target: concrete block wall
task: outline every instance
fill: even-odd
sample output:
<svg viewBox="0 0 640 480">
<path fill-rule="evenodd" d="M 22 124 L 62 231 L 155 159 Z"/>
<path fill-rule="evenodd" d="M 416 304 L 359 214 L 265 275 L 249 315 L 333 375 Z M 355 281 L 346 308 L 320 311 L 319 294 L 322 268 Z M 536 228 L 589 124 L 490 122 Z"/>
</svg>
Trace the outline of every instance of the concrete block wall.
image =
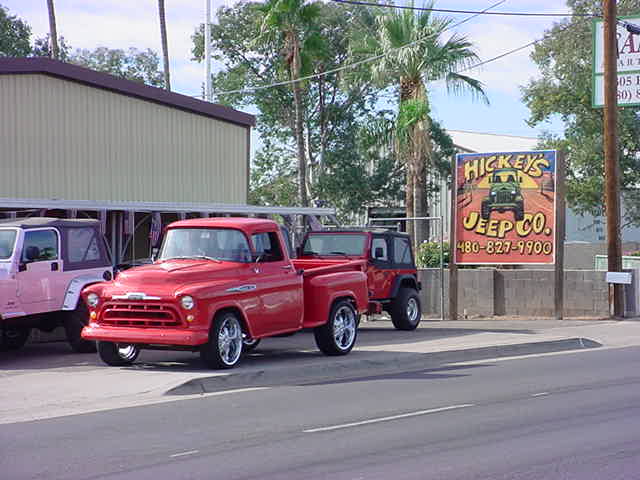
<svg viewBox="0 0 640 480">
<path fill-rule="evenodd" d="M 552 317 L 554 313 L 554 272 L 549 270 L 459 269 L 458 274 L 458 312 L 461 317 L 465 311 L 468 316 L 499 316 L 506 315 L 536 317 Z M 564 293 L 564 316 L 569 317 L 594 316 L 608 316 L 608 289 L 604 272 L 580 270 L 566 270 L 565 275 Z M 440 282 L 438 269 L 426 269 L 418 271 L 423 287 L 422 294 L 423 312 L 426 317 L 440 317 Z M 445 270 L 445 315 L 448 315 L 448 270 Z"/>
</svg>

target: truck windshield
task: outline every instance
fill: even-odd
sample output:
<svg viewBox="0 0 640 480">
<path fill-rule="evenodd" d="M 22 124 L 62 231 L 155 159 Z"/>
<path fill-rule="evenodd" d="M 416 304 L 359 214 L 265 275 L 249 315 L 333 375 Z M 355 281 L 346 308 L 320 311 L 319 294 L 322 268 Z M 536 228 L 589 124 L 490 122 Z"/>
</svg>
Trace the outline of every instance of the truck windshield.
<svg viewBox="0 0 640 480">
<path fill-rule="evenodd" d="M 233 229 L 211 228 L 175 228 L 168 231 L 163 242 L 158 259 L 160 261 L 179 258 L 202 258 L 216 261 L 251 262 L 251 254 L 246 237 L 241 231 Z"/>
<path fill-rule="evenodd" d="M 364 253 L 367 236 L 362 234 L 329 234 L 323 233 L 321 234 L 310 234 L 306 240 L 303 249 L 303 255 L 345 255 L 362 256 Z"/>
<path fill-rule="evenodd" d="M 9 259 L 12 255 L 17 234 L 15 230 L 5 230 L 0 230 L 0 260 L 4 260 Z"/>
</svg>

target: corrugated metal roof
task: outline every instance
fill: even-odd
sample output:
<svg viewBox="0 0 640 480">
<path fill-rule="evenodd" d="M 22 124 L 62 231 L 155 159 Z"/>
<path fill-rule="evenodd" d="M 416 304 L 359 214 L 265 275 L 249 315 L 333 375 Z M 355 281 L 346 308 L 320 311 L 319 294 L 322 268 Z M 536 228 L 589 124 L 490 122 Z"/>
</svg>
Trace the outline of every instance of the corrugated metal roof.
<svg viewBox="0 0 640 480">
<path fill-rule="evenodd" d="M 55 60 L 43 57 L 36 58 L 0 58 L 0 74 L 40 74 L 52 76 L 107 90 L 194 113 L 244 126 L 255 126 L 255 116 L 222 105 L 206 102 L 201 100 L 111 75 Z"/>
<path fill-rule="evenodd" d="M 532 137 L 516 136 L 477 132 L 451 130 L 447 130 L 453 141 L 456 148 L 463 152 L 474 153 L 478 152 L 517 151 L 526 151 L 535 150 L 539 139 Z"/>
<path fill-rule="evenodd" d="M 11 210 L 37 209 L 58 210 L 101 211 L 101 210 L 116 211 L 159 212 L 165 213 L 194 212 L 240 214 L 268 214 L 291 215 L 297 214 L 312 215 L 335 215 L 335 209 L 331 208 L 305 207 L 280 207 L 217 203 L 165 202 L 135 202 L 101 201 L 70 200 L 56 199 L 30 199 L 0 198 L 0 208 Z"/>
</svg>

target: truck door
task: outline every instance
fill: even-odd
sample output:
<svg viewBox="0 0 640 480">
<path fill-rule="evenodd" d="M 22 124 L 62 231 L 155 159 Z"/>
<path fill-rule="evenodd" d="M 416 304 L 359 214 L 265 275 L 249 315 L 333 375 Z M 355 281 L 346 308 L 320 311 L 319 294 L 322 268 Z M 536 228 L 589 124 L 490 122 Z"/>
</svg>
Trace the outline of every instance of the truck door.
<svg viewBox="0 0 640 480">
<path fill-rule="evenodd" d="M 261 319 L 259 323 L 261 331 L 256 333 L 261 334 L 272 332 L 298 329 L 302 323 L 302 310 L 303 302 L 301 277 L 297 275 L 292 264 L 283 253 L 280 240 L 276 232 L 265 232 L 252 235 L 252 241 L 256 255 L 258 255 L 257 270 L 255 281 L 257 293 L 260 299 Z"/>
<path fill-rule="evenodd" d="M 0 229 L 0 315 L 6 315 L 17 312 L 18 308 L 16 299 L 17 287 L 14 249 L 15 251 L 18 229 Z"/>
<path fill-rule="evenodd" d="M 24 238 L 18 271 L 16 276 L 18 284 L 18 297 L 26 313 L 37 313 L 50 310 L 52 302 L 58 294 L 61 268 L 60 249 L 60 240 L 59 233 L 54 228 L 25 230 Z"/>
<path fill-rule="evenodd" d="M 369 290 L 373 292 L 371 299 L 384 299 L 390 296 L 391 285 L 393 278 L 391 274 L 391 263 L 390 252 L 391 254 L 390 236 L 378 234 L 373 234 L 371 246 L 371 251 L 370 260 L 371 264 L 368 270 L 368 280 Z"/>
</svg>

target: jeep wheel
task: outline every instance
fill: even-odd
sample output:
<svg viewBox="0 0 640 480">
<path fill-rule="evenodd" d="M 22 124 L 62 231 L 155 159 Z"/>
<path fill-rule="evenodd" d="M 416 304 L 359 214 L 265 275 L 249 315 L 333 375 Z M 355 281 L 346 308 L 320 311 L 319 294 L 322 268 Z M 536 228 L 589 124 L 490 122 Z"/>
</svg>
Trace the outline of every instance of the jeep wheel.
<svg viewBox="0 0 640 480">
<path fill-rule="evenodd" d="M 0 330 L 0 351 L 20 350 L 25 344 L 29 338 L 31 332 L 31 328 L 4 328 Z"/>
<path fill-rule="evenodd" d="M 485 202 L 482 202 L 481 207 L 481 218 L 487 221 L 490 217 L 491 209 L 489 204 Z"/>
<path fill-rule="evenodd" d="M 324 354 L 334 356 L 348 354 L 355 344 L 357 334 L 358 314 L 350 301 L 342 300 L 335 303 L 331 310 L 328 321 L 324 324 L 314 329 L 314 334 L 317 346 Z"/>
<path fill-rule="evenodd" d="M 421 319 L 421 306 L 418 294 L 414 288 L 401 288 L 396 298 L 393 302 L 391 308 L 391 316 L 394 327 L 399 330 L 412 330 L 416 329 Z"/>
<path fill-rule="evenodd" d="M 524 207 L 523 202 L 518 202 L 514 211 L 514 216 L 516 221 L 522 221 L 524 218 Z"/>
<path fill-rule="evenodd" d="M 248 353 L 256 349 L 259 344 L 261 339 L 255 339 L 248 337 L 243 337 L 242 348 L 243 353 Z"/>
<path fill-rule="evenodd" d="M 226 312 L 216 316 L 214 323 L 209 335 L 209 341 L 201 347 L 200 354 L 203 361 L 209 368 L 218 368 L 227 369 L 232 368 L 239 362 L 243 348 L 242 329 L 237 314 L 230 312 Z"/>
<path fill-rule="evenodd" d="M 131 365 L 137 358 L 140 352 L 140 350 L 138 346 L 131 344 L 125 344 L 101 341 L 99 341 L 97 347 L 99 355 L 103 362 L 111 366 L 124 366 Z"/>
<path fill-rule="evenodd" d="M 64 321 L 64 326 L 67 340 L 73 350 L 79 353 L 92 353 L 96 352 L 96 342 L 83 339 L 81 336 L 82 329 L 88 324 L 88 310 L 83 300 L 80 299 L 76 308 L 74 311 L 67 312 Z"/>
</svg>

